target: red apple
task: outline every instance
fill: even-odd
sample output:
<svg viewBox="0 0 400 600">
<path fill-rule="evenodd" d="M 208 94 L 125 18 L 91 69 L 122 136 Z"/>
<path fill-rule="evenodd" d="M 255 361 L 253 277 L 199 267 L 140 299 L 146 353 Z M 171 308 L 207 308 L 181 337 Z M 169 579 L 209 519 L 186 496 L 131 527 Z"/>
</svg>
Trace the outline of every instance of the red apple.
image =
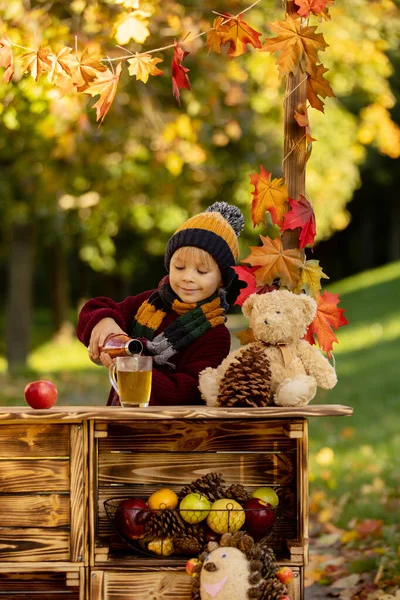
<svg viewBox="0 0 400 600">
<path fill-rule="evenodd" d="M 244 527 L 249 535 L 252 536 L 255 541 L 258 541 L 270 533 L 275 521 L 276 512 L 274 507 L 270 504 L 258 498 L 250 498 L 246 503 L 244 507 L 245 511 L 245 523 Z"/>
<path fill-rule="evenodd" d="M 57 397 L 57 390 L 55 386 L 52 382 L 44 380 L 39 380 L 28 384 L 25 388 L 24 393 L 27 402 L 33 409 L 47 409 L 52 407 L 56 403 Z"/>
<path fill-rule="evenodd" d="M 293 581 L 294 575 L 292 569 L 289 567 L 283 567 L 276 572 L 276 576 L 279 580 L 282 583 L 287 585 L 291 583 Z"/>
<path fill-rule="evenodd" d="M 132 540 L 144 538 L 146 534 L 146 526 L 150 513 L 146 502 L 141 498 L 128 498 L 120 503 L 116 511 L 114 520 L 117 530 Z"/>
<path fill-rule="evenodd" d="M 193 577 L 195 573 L 194 572 L 196 566 L 200 564 L 200 560 L 196 558 L 190 558 L 186 564 L 186 571 L 189 575 Z"/>
<path fill-rule="evenodd" d="M 207 543 L 210 542 L 219 542 L 221 535 L 215 532 L 207 525 L 206 524 L 203 530 L 204 530 L 204 536 Z"/>
</svg>

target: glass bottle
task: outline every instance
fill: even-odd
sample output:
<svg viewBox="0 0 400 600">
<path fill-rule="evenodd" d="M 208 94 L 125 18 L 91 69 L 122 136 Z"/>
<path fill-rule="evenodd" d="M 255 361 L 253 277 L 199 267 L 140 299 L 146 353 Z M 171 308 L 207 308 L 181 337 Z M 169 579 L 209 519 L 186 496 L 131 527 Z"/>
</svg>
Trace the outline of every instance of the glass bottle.
<svg viewBox="0 0 400 600">
<path fill-rule="evenodd" d="M 141 354 L 143 350 L 143 346 L 140 340 L 134 339 L 126 334 L 110 334 L 105 340 L 103 345 L 99 347 L 99 351 L 108 353 L 111 358 L 122 356 L 132 356 L 136 354 Z"/>
</svg>

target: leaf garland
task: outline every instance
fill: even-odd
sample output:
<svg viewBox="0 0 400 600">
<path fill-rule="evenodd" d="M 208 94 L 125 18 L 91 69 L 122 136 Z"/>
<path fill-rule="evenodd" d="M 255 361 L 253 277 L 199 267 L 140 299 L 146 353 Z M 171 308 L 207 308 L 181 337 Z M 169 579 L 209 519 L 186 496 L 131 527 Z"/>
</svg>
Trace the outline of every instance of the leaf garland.
<svg viewBox="0 0 400 600">
<path fill-rule="evenodd" d="M 180 89 L 183 88 L 190 90 L 190 82 L 187 74 L 190 70 L 181 64 L 185 57 L 189 55 L 189 52 L 183 50 L 182 46 L 179 42 L 175 42 L 174 52 L 173 56 L 172 65 L 172 84 L 173 94 L 177 101 L 179 105 L 181 104 L 180 99 Z"/>
<path fill-rule="evenodd" d="M 333 329 L 337 329 L 341 326 L 349 324 L 347 320 L 344 316 L 345 311 L 337 306 L 340 301 L 338 295 L 324 291 L 324 293 L 317 298 L 317 314 L 312 324 L 310 325 L 304 338 L 311 344 L 315 344 L 314 334 L 317 338 L 318 344 L 322 350 L 326 351 L 330 358 L 333 343 L 338 341 Z"/>
<path fill-rule="evenodd" d="M 299 236 L 299 248 L 304 248 L 309 245 L 313 246 L 316 233 L 316 228 L 315 215 L 312 206 L 304 196 L 300 194 L 300 201 L 290 198 L 288 200 L 291 210 L 284 215 L 284 222 L 281 227 L 281 231 L 292 230 L 298 228 L 302 229 Z"/>
<path fill-rule="evenodd" d="M 12 43 L 9 37 L 6 35 L 1 37 L 0 38 L 0 67 L 5 67 L 5 71 L 3 75 L 2 82 L 9 83 L 12 79 L 14 73 Z"/>
<path fill-rule="evenodd" d="M 252 218 L 254 226 L 264 222 L 266 210 L 270 213 L 273 223 L 279 226 L 283 223 L 283 216 L 286 211 L 286 205 L 288 198 L 288 194 L 286 184 L 282 178 L 276 178 L 271 180 L 271 173 L 268 173 L 260 164 L 260 174 L 250 174 L 250 182 L 254 186 L 252 206 Z"/>
</svg>

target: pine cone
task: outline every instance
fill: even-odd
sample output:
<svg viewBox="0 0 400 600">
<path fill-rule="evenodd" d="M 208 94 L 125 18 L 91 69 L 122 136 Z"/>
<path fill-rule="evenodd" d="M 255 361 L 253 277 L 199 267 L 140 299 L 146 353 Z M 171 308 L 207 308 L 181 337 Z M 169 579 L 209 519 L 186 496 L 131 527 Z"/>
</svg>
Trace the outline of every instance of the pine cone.
<svg viewBox="0 0 400 600">
<path fill-rule="evenodd" d="M 265 580 L 274 579 L 276 574 L 277 568 L 276 561 L 274 553 L 272 549 L 266 546 L 262 546 L 262 559 L 263 563 L 262 572 L 263 577 Z"/>
<path fill-rule="evenodd" d="M 222 475 L 214 472 L 211 472 L 189 484 L 183 487 L 178 495 L 179 501 L 185 496 L 193 492 L 201 494 L 206 497 L 212 502 L 219 499 L 224 498 L 224 488 L 225 482 Z"/>
<path fill-rule="evenodd" d="M 197 554 L 203 550 L 203 546 L 197 538 L 191 535 L 177 538 L 173 538 L 174 552 L 177 554 L 181 554 L 193 556 Z"/>
<path fill-rule="evenodd" d="M 167 507 L 166 509 L 153 511 L 151 515 L 146 528 L 146 532 L 158 538 L 172 537 L 184 533 L 187 526 L 180 516 L 179 511 Z"/>
<path fill-rule="evenodd" d="M 259 407 L 273 405 L 273 395 L 270 384 L 271 377 L 271 373 L 268 360 L 264 354 L 264 346 L 261 342 L 249 345 L 238 358 L 230 365 L 220 383 L 219 394 L 217 400 L 221 406 L 228 406 L 245 407 L 250 406 Z"/>
<path fill-rule="evenodd" d="M 286 595 L 287 591 L 286 586 L 279 581 L 276 577 L 272 577 L 264 582 L 263 589 L 263 593 L 260 598 L 263 600 L 281 600 L 281 597 Z"/>
<path fill-rule="evenodd" d="M 230 498 L 236 500 L 239 504 L 244 505 L 251 496 L 251 494 L 245 489 L 243 485 L 239 484 L 233 484 L 225 490 L 226 498 Z"/>
</svg>

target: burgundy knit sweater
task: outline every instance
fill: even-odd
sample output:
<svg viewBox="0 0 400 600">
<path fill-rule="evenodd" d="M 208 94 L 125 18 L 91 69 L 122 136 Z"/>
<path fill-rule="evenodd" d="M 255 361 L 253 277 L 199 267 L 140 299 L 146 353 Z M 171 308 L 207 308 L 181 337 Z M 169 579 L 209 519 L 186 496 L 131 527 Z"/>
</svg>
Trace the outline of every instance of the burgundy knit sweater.
<svg viewBox="0 0 400 600">
<path fill-rule="evenodd" d="M 175 365 L 176 369 L 166 366 L 153 363 L 153 379 L 150 405 L 194 405 L 203 403 L 198 388 L 198 374 L 207 367 L 217 367 L 228 354 L 230 349 L 230 335 L 226 325 L 219 325 L 208 330 L 199 338 L 191 344 L 171 357 L 170 362 Z M 83 307 L 78 318 L 77 332 L 78 338 L 85 346 L 89 345 L 90 338 L 93 327 L 102 319 L 108 317 L 113 318 L 120 327 L 128 333 L 138 309 L 154 290 L 150 290 L 135 296 L 131 296 L 119 303 L 105 297 L 98 297 L 88 301 Z M 164 318 L 159 329 L 154 333 L 158 336 L 168 325 L 180 316 L 173 311 L 169 311 Z M 115 392 L 111 388 L 108 404 L 115 403 Z"/>
</svg>

